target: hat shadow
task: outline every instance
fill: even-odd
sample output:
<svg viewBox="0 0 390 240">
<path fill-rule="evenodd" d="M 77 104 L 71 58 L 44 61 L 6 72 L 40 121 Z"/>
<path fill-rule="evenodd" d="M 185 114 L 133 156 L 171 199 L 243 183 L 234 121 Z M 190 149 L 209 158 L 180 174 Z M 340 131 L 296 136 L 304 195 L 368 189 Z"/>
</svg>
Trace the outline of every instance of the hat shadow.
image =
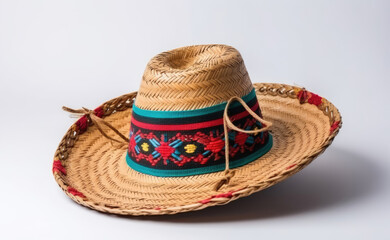
<svg viewBox="0 0 390 240">
<path fill-rule="evenodd" d="M 222 222 L 273 218 L 322 210 L 333 206 L 337 206 L 361 199 L 381 190 L 381 180 L 384 176 L 379 166 L 375 165 L 375 161 L 359 154 L 342 149 L 336 148 L 331 148 L 322 155 L 310 165 L 302 171 L 288 179 L 272 187 L 247 197 L 236 200 L 226 205 L 207 208 L 200 211 L 189 212 L 172 215 L 136 217 L 141 220 L 162 221 L 184 223 L 209 222 Z"/>
</svg>

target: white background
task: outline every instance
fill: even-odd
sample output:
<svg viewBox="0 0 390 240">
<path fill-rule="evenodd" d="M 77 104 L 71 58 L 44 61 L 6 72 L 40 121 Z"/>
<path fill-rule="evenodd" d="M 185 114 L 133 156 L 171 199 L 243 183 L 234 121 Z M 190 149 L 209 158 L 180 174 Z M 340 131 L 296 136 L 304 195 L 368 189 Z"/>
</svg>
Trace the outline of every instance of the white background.
<svg viewBox="0 0 390 240">
<path fill-rule="evenodd" d="M 0 0 L 0 197 L 0 239 L 246 239 L 389 239 L 390 189 L 389 99 L 390 81 L 390 1 L 179 1 L 32 1 Z M 68 114 L 61 111 L 61 106 L 94 108 L 105 101 L 125 93 L 137 90 L 147 61 L 160 52 L 188 44 L 222 43 L 234 46 L 241 52 L 253 82 L 279 82 L 302 86 L 329 99 L 340 109 L 344 122 L 343 128 L 331 147 L 303 171 L 274 187 L 224 206 L 210 208 L 202 211 L 171 216 L 141 218 L 137 217 L 118 217 L 99 213 L 77 205 L 62 192 L 55 182 L 51 172 L 52 159 L 58 143 L 74 119 L 69 119 Z"/>
</svg>

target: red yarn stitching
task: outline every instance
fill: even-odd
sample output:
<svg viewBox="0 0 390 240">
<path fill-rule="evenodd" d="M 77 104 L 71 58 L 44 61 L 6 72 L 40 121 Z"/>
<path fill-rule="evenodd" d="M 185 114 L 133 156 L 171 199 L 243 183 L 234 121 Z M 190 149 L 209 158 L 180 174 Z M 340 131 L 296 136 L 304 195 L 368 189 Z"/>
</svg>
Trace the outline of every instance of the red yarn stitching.
<svg viewBox="0 0 390 240">
<path fill-rule="evenodd" d="M 298 164 L 294 164 L 290 165 L 290 166 L 286 168 L 286 170 L 290 169 L 296 166 Z"/>
<path fill-rule="evenodd" d="M 200 200 L 199 203 L 206 204 L 210 202 L 212 200 L 210 199 L 217 198 L 230 198 L 234 195 L 231 194 L 235 192 L 235 191 L 230 191 L 226 193 L 217 194 L 219 195 L 214 195 L 209 198 L 203 199 L 205 200 Z M 237 191 L 239 190 L 235 190 Z"/>
<path fill-rule="evenodd" d="M 159 139 L 153 131 L 146 131 L 139 129 L 137 130 L 132 127 L 130 130 L 130 139 L 128 147 L 128 152 L 131 158 L 137 162 L 146 160 L 153 166 L 162 161 L 166 166 L 170 161 L 180 167 L 189 162 L 194 162 L 202 164 L 206 164 L 212 157 L 214 161 L 217 161 L 223 157 L 225 153 L 224 150 L 225 144 L 224 137 L 224 133 L 217 130 L 215 132 L 211 131 L 208 135 L 199 131 L 194 134 L 182 134 L 180 132 L 166 140 L 166 135 L 163 134 Z M 256 144 L 261 144 L 263 145 L 268 137 L 268 131 L 253 136 L 245 133 L 238 133 L 234 135 L 234 140 L 231 144 L 229 153 L 232 158 L 239 152 L 243 153 L 247 151 L 253 152 Z M 187 145 L 185 144 L 196 144 L 200 148 L 205 148 L 201 151 L 197 151 L 190 154 L 185 152 L 182 147 Z M 146 152 L 141 149 L 138 145 L 140 140 L 141 141 L 148 143 L 150 148 L 153 148 L 160 155 L 152 154 L 153 150 Z M 253 129 L 255 124 L 257 125 L 256 119 L 247 119 L 245 123 L 241 128 L 246 129 Z M 181 148 L 169 145 L 176 140 L 180 141 L 184 144 Z M 156 147 L 150 140 L 159 142 Z M 202 154 L 207 151 L 210 151 L 204 155 Z M 249 137 L 251 141 L 247 142 Z"/>
<path fill-rule="evenodd" d="M 104 115 L 104 111 L 102 107 L 99 107 L 94 110 L 94 114 L 100 118 Z"/>
<path fill-rule="evenodd" d="M 308 103 L 318 106 L 322 103 L 322 97 L 319 96 L 319 95 L 312 93 L 311 94 L 311 95 L 309 99 L 308 98 Z"/>
<path fill-rule="evenodd" d="M 80 133 L 82 133 L 86 131 L 88 127 L 88 119 L 86 115 L 85 115 L 81 117 L 76 123 L 77 128 L 79 129 Z M 104 115 L 104 111 L 102 107 L 99 107 L 94 110 L 94 114 L 100 118 Z"/>
<path fill-rule="evenodd" d="M 175 148 L 171 147 L 168 142 L 162 142 L 164 141 L 160 142 L 160 146 L 156 148 L 156 151 L 160 153 L 164 160 L 168 159 L 168 158 L 175 150 Z"/>
<path fill-rule="evenodd" d="M 74 188 L 70 187 L 67 188 L 68 192 L 75 196 L 78 196 L 82 198 L 85 198 L 85 195 L 78 191 Z"/>
<path fill-rule="evenodd" d="M 340 121 L 335 121 L 331 126 L 330 130 L 330 134 L 331 134 L 339 127 Z"/>
<path fill-rule="evenodd" d="M 244 145 L 246 141 L 249 136 L 248 134 L 240 132 L 238 132 L 235 137 L 235 142 L 240 146 Z"/>
<path fill-rule="evenodd" d="M 88 126 L 88 120 L 87 116 L 82 116 L 76 123 L 77 128 L 79 129 L 80 133 L 82 133 L 86 131 Z"/>
<path fill-rule="evenodd" d="M 210 138 L 210 142 L 205 146 L 205 150 L 209 150 L 214 153 L 218 153 L 222 150 L 225 145 L 225 142 L 221 139 L 217 137 L 217 138 L 211 136 Z"/>
<path fill-rule="evenodd" d="M 302 90 L 298 92 L 297 97 L 299 100 L 300 104 L 301 104 L 305 103 L 308 98 L 308 92 L 304 89 L 302 89 Z"/>
<path fill-rule="evenodd" d="M 60 172 L 64 174 L 65 176 L 66 174 L 66 170 L 62 165 L 60 161 L 61 160 L 55 160 L 54 162 L 53 160 L 53 165 L 52 169 L 53 173 L 55 172 L 59 173 Z"/>
<path fill-rule="evenodd" d="M 209 203 L 212 198 L 209 198 L 199 201 L 199 203 L 205 204 Z"/>
</svg>

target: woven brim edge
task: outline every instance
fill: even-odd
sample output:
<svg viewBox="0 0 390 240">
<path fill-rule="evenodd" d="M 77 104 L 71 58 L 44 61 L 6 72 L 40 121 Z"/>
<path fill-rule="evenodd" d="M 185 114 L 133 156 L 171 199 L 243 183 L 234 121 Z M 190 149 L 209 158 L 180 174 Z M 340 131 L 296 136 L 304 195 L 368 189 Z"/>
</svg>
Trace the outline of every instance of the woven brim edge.
<svg viewBox="0 0 390 240">
<path fill-rule="evenodd" d="M 67 159 L 72 147 L 77 140 L 78 135 L 83 133 L 76 123 L 71 126 L 61 141 L 55 153 L 53 165 L 53 174 L 56 181 L 63 191 L 73 200 L 79 204 L 98 211 L 122 215 L 160 215 L 199 210 L 212 206 L 226 204 L 232 201 L 267 188 L 281 181 L 298 172 L 308 165 L 330 145 L 339 131 L 342 125 L 342 118 L 337 108 L 325 98 L 321 98 L 320 104 L 315 103 L 319 110 L 329 117 L 330 126 L 329 135 L 320 148 L 311 155 L 306 157 L 306 161 L 302 161 L 302 163 L 290 167 L 282 171 L 266 181 L 260 182 L 254 185 L 249 185 L 244 188 L 212 196 L 202 201 L 195 202 L 192 204 L 163 208 L 164 209 L 123 209 L 113 206 L 102 205 L 89 200 L 81 193 L 68 184 L 66 178 L 66 170 L 61 163 Z M 267 83 L 253 83 L 257 93 L 279 97 L 286 97 L 296 99 L 303 104 L 313 104 L 308 101 L 307 96 L 313 94 L 303 88 L 283 84 Z M 132 107 L 134 98 L 134 93 L 120 96 L 104 103 L 100 107 L 103 111 L 103 118 L 116 112 L 125 110 Z"/>
</svg>

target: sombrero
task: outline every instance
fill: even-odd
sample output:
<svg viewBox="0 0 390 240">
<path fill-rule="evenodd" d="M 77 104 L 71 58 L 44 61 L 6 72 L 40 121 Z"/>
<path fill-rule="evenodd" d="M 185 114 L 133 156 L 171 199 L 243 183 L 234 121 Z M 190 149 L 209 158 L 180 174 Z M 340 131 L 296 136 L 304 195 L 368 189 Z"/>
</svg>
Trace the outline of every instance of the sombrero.
<svg viewBox="0 0 390 240">
<path fill-rule="evenodd" d="M 106 102 L 93 110 L 63 108 L 81 117 L 68 130 L 56 150 L 52 169 L 56 181 L 64 192 L 74 201 L 84 206 L 103 212 L 125 215 L 159 215 L 198 210 L 211 206 L 225 204 L 269 187 L 300 171 L 329 146 L 341 127 L 341 117 L 336 107 L 326 99 L 303 88 L 283 84 L 263 83 L 252 84 L 240 53 L 235 48 L 224 45 L 199 45 L 180 48 L 158 54 L 148 63 L 142 79 L 139 91 L 123 95 Z"/>
</svg>

